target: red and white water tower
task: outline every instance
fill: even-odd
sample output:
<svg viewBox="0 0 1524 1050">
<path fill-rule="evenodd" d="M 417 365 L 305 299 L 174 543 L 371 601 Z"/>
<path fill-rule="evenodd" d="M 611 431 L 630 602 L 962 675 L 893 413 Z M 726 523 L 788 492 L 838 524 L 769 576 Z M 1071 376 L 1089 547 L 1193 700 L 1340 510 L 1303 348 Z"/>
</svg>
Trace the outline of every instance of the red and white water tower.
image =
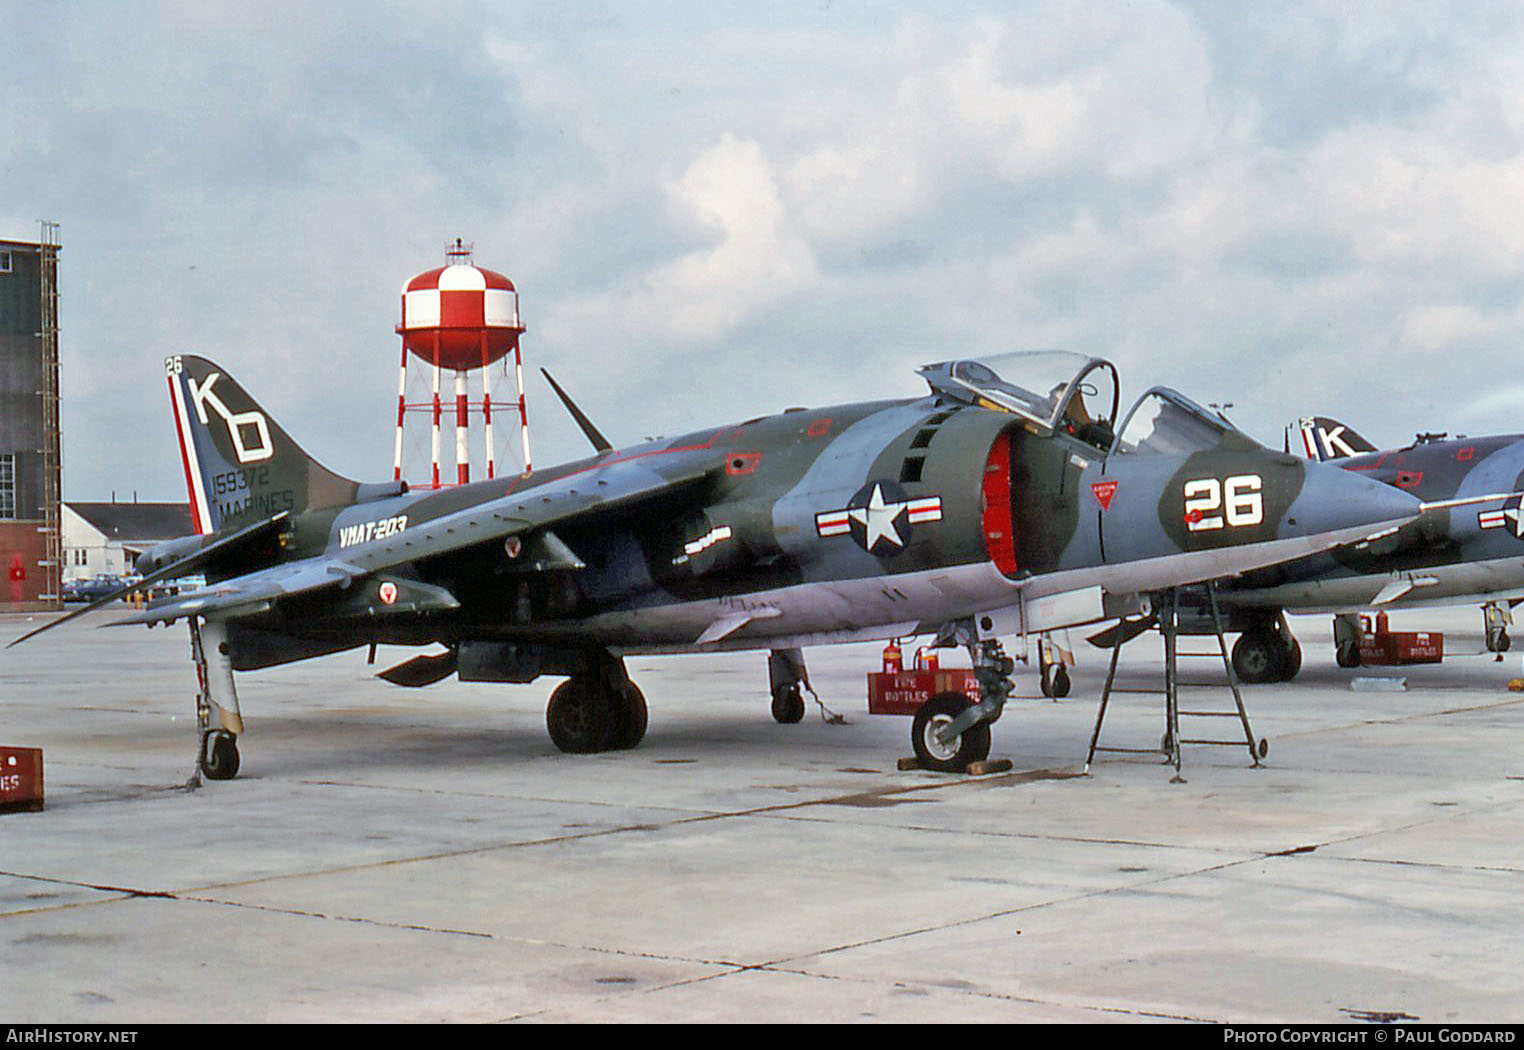
<svg viewBox="0 0 1524 1050">
<path fill-rule="evenodd" d="M 456 483 L 464 484 L 470 480 L 469 434 L 472 415 L 479 416 L 483 424 L 486 478 L 495 477 L 493 409 L 513 408 L 515 402 L 494 399 L 492 366 L 512 352 L 525 473 L 531 470 L 530 452 L 519 337 L 525 330 L 520 321 L 516 288 L 506 276 L 473 265 L 474 248 L 458 239 L 446 249 L 447 265 L 419 274 L 404 285 L 401 298 L 401 320 L 395 329 L 402 338 L 396 435 L 394 449 L 394 480 L 403 480 L 404 423 L 410 414 L 431 413 L 431 481 L 434 488 L 441 486 L 442 374 L 447 370 L 454 373 L 456 452 Z M 408 365 L 410 354 L 431 367 L 431 397 L 408 399 Z M 481 370 L 482 399 L 473 406 L 468 396 L 468 372 Z"/>
</svg>

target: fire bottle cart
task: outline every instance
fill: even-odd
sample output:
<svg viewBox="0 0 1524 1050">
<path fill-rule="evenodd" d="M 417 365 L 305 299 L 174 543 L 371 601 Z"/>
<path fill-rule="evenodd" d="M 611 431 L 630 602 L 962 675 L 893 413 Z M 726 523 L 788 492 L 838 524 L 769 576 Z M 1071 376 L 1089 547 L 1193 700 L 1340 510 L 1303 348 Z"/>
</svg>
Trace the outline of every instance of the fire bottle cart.
<svg viewBox="0 0 1524 1050">
<path fill-rule="evenodd" d="M 1370 616 L 1360 616 L 1361 631 L 1358 644 L 1361 666 L 1398 665 L 1443 662 L 1443 634 L 1435 632 L 1393 632 L 1389 630 L 1387 613 L 1376 614 L 1373 625 Z"/>
<path fill-rule="evenodd" d="M 979 703 L 979 681 L 968 668 L 962 667 L 947 671 L 914 667 L 908 671 L 868 671 L 868 714 L 873 715 L 914 715 L 919 707 L 939 693 L 962 693 L 974 703 Z"/>
<path fill-rule="evenodd" d="M 919 654 L 915 664 L 908 670 L 886 661 L 884 671 L 867 673 L 869 714 L 914 716 L 917 710 L 934 695 L 946 692 L 962 693 L 975 703 L 980 701 L 979 685 L 973 670 L 964 668 L 943 670 L 938 667 L 934 655 Z"/>
<path fill-rule="evenodd" d="M 949 745 L 931 737 L 936 726 L 952 720 L 958 712 L 981 701 L 980 686 L 974 669 L 940 669 L 935 651 L 918 649 L 911 667 L 905 669 L 897 640 L 884 649 L 882 671 L 867 673 L 869 714 L 910 716 L 917 719 L 911 735 L 918 757 L 902 760 L 902 768 L 920 767 L 944 771 L 997 772 L 1010 767 L 1009 760 L 988 761 L 989 725 L 974 725 Z"/>
</svg>

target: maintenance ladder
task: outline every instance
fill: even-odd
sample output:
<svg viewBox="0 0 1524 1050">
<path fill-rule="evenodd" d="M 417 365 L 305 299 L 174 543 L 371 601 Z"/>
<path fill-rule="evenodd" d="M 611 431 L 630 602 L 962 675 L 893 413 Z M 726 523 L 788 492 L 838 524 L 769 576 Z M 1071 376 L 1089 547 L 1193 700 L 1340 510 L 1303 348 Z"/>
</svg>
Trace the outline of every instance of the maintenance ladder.
<svg viewBox="0 0 1524 1050">
<path fill-rule="evenodd" d="M 1268 743 L 1263 739 L 1256 740 L 1246 712 L 1224 634 L 1214 586 L 1210 582 L 1207 586 L 1213 623 L 1229 685 L 1234 699 L 1234 710 L 1180 710 L 1177 658 L 1178 602 L 1175 589 L 1164 591 L 1158 615 L 1158 625 L 1163 638 L 1165 661 L 1165 733 L 1158 748 L 1103 747 L 1098 743 L 1113 688 L 1122 642 L 1118 635 L 1118 644 L 1114 646 L 1085 765 L 1087 775 L 1096 753 L 1163 754 L 1167 764 L 1173 764 L 1175 772 L 1170 783 L 1185 783 L 1181 773 L 1181 745 L 1247 746 L 1254 768 L 1260 768 L 1260 759 L 1267 755 Z M 1180 721 L 1182 717 L 1221 718 L 1237 718 L 1245 734 L 1242 740 L 1181 738 Z"/>
</svg>

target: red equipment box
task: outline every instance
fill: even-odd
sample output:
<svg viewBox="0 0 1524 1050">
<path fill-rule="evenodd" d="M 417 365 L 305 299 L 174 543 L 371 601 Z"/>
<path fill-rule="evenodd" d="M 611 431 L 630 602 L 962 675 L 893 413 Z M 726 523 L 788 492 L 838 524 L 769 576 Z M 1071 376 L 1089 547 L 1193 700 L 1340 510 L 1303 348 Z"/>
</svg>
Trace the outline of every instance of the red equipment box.
<svg viewBox="0 0 1524 1050">
<path fill-rule="evenodd" d="M 0 812 L 15 811 L 39 811 L 43 809 L 43 754 L 41 749 L 9 747 L 0 746 Z"/>
<path fill-rule="evenodd" d="M 922 669 L 893 672 L 868 672 L 868 708 L 870 714 L 902 715 L 913 716 L 918 708 L 936 694 L 949 691 L 965 693 L 976 704 L 980 699 L 978 682 L 973 670 L 966 669 L 929 670 Z"/>
<path fill-rule="evenodd" d="M 1369 617 L 1361 616 L 1362 630 L 1359 645 L 1361 665 L 1395 665 L 1443 662 L 1443 634 L 1434 632 L 1392 632 L 1387 629 L 1387 614 L 1381 612 L 1376 617 L 1373 631 Z"/>
</svg>

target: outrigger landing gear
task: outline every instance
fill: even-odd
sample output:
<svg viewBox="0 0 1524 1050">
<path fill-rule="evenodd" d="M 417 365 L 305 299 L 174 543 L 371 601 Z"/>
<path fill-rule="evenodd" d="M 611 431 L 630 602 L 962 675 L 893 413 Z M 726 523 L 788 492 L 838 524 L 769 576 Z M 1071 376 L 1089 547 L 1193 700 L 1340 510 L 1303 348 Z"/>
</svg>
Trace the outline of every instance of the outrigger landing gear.
<svg viewBox="0 0 1524 1050">
<path fill-rule="evenodd" d="M 622 659 L 602 650 L 589 662 L 590 666 L 569 678 L 553 691 L 547 707 L 547 730 L 558 750 L 570 753 L 594 753 L 635 748 L 643 738 L 648 724 L 648 710 L 643 694 L 628 676 Z"/>
<path fill-rule="evenodd" d="M 960 692 L 936 693 L 918 709 L 912 723 L 912 746 L 917 760 L 923 768 L 941 772 L 962 772 L 972 763 L 988 758 L 991 742 L 990 726 L 1000 717 L 1007 698 L 1015 686 L 1010 677 L 1015 662 L 1007 656 L 997 639 L 977 640 L 970 628 L 959 628 L 957 634 L 969 649 L 981 699 L 977 704 Z"/>
<path fill-rule="evenodd" d="M 1333 632 L 1337 666 L 1344 668 L 1355 668 L 1361 666 L 1361 656 L 1359 646 L 1361 630 L 1358 614 L 1336 614 L 1333 618 Z"/>
<path fill-rule="evenodd" d="M 237 737 L 243 730 L 230 658 L 226 623 L 190 617 L 191 652 L 198 676 L 197 715 L 199 738 L 197 769 L 190 782 L 190 786 L 199 786 L 201 775 L 212 780 L 227 780 L 236 777 L 240 764 Z"/>
<path fill-rule="evenodd" d="M 772 718 L 780 724 L 795 724 L 802 721 L 807 708 L 803 693 L 807 690 L 821 711 L 822 717 L 828 724 L 837 725 L 846 724 L 846 719 L 826 706 L 811 685 L 801 648 L 770 650 L 768 663 Z"/>
<path fill-rule="evenodd" d="M 808 676 L 801 649 L 772 650 L 769 654 L 768 661 L 769 686 L 772 700 L 771 711 L 773 719 L 780 724 L 795 724 L 801 721 L 806 711 L 806 704 L 801 691 L 808 685 Z"/>
<path fill-rule="evenodd" d="M 1487 651 L 1497 654 L 1497 660 L 1501 661 L 1504 653 L 1510 649 L 1511 640 L 1506 628 L 1512 624 L 1511 612 L 1499 602 L 1487 602 L 1482 608 L 1484 615 L 1484 637 Z"/>
<path fill-rule="evenodd" d="M 1071 683 L 1063 655 L 1059 648 L 1045 633 L 1039 638 L 1038 647 L 1040 674 L 1040 685 L 1043 695 L 1056 700 L 1069 696 Z"/>
</svg>

